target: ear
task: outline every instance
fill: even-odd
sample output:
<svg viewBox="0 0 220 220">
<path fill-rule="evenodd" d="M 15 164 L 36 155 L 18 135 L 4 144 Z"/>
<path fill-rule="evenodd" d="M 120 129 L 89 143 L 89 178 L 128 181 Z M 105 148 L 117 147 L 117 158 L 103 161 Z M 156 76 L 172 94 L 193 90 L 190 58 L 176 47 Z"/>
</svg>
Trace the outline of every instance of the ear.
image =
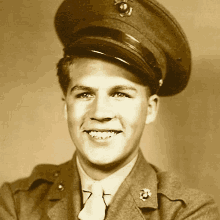
<svg viewBox="0 0 220 220">
<path fill-rule="evenodd" d="M 150 96 L 148 100 L 148 110 L 146 119 L 145 124 L 149 124 L 155 120 L 158 112 L 159 106 L 159 99 L 158 95 L 154 94 L 155 95 Z"/>
<path fill-rule="evenodd" d="M 67 119 L 67 106 L 65 102 L 64 107 L 64 118 Z"/>
</svg>

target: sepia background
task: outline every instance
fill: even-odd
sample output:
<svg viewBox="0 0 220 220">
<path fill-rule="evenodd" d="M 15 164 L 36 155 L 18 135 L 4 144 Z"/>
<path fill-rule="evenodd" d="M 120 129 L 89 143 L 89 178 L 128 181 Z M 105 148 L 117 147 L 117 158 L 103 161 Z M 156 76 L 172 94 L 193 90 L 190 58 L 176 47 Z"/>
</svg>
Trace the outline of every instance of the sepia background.
<svg viewBox="0 0 220 220">
<path fill-rule="evenodd" d="M 66 122 L 63 116 L 63 104 L 61 100 L 61 92 L 57 82 L 55 65 L 62 56 L 62 47 L 56 36 L 53 24 L 53 17 L 62 0 L 15 0 L 0 0 L 0 108 L 0 185 L 5 181 L 12 181 L 20 177 L 28 176 L 35 165 L 41 163 L 61 163 L 71 158 L 74 148 L 69 136 Z M 187 89 L 173 97 L 162 98 L 158 117 L 155 123 L 146 127 L 141 143 L 141 147 L 147 160 L 165 170 L 170 170 L 178 174 L 186 184 L 194 188 L 198 188 L 213 195 L 220 208 L 220 130 L 219 126 L 220 122 L 220 18 L 220 0 L 159 0 L 164 6 L 168 8 L 181 24 L 187 35 L 192 49 L 193 60 L 192 75 Z"/>
</svg>

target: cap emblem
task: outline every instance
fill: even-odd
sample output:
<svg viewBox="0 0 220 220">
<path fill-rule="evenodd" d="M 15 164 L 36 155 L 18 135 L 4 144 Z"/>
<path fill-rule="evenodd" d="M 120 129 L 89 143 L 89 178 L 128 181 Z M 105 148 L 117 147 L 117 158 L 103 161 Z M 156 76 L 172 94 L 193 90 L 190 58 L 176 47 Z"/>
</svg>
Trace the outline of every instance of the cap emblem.
<svg viewBox="0 0 220 220">
<path fill-rule="evenodd" d="M 115 0 L 115 3 L 114 4 L 116 5 L 121 17 L 130 16 L 131 16 L 133 8 L 128 4 L 128 0 Z"/>
</svg>

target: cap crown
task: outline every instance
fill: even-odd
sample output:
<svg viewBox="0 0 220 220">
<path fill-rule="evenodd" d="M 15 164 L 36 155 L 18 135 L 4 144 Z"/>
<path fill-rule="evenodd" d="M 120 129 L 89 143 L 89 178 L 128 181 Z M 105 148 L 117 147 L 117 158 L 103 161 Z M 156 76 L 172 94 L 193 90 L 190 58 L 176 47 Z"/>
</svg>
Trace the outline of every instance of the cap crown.
<svg viewBox="0 0 220 220">
<path fill-rule="evenodd" d="M 104 35 L 98 36 L 90 31 L 91 34 L 90 39 L 102 42 L 111 42 L 112 46 L 116 45 L 121 48 L 121 54 L 124 54 L 124 51 L 128 51 L 134 55 L 134 57 L 139 57 L 139 62 L 136 58 L 131 58 L 137 65 L 147 70 L 150 75 L 151 69 L 154 75 L 160 74 L 153 70 L 155 66 L 160 69 L 162 76 L 154 76 L 158 81 L 162 77 L 164 82 L 158 93 L 160 96 L 165 96 L 177 94 L 185 88 L 189 79 L 191 67 L 191 54 L 188 42 L 182 29 L 173 16 L 160 4 L 153 0 L 69 0 L 65 0 L 59 8 L 55 17 L 55 26 L 58 35 L 65 48 L 69 48 L 79 39 L 78 32 L 90 28 L 90 30 L 95 27 L 103 28 L 107 28 L 112 31 L 112 35 L 116 35 L 114 31 L 119 31 L 123 34 L 132 38 L 137 42 L 138 47 L 143 48 L 148 53 L 142 53 L 135 43 L 130 46 L 127 42 L 121 42 L 116 38 Z M 119 7 L 122 4 L 126 4 L 132 11 L 122 13 Z M 132 57 L 126 52 L 126 57 Z M 152 60 L 155 60 L 154 65 L 151 64 Z M 87 39 L 87 48 L 89 44 Z M 141 60 L 144 60 L 143 64 Z M 87 38 L 89 33 L 88 31 Z"/>
</svg>

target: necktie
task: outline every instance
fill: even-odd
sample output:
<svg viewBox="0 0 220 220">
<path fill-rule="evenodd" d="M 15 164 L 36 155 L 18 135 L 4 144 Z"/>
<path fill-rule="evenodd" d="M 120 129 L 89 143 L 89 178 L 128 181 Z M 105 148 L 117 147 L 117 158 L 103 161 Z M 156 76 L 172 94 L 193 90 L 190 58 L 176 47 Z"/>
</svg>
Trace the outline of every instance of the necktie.
<svg viewBox="0 0 220 220">
<path fill-rule="evenodd" d="M 82 210 L 79 214 L 78 218 L 81 220 L 104 220 L 105 216 L 105 209 L 106 207 L 103 198 L 103 190 L 101 185 L 98 181 L 93 184 L 91 189 L 92 193 L 91 195 L 85 204 L 84 208 Z"/>
</svg>

